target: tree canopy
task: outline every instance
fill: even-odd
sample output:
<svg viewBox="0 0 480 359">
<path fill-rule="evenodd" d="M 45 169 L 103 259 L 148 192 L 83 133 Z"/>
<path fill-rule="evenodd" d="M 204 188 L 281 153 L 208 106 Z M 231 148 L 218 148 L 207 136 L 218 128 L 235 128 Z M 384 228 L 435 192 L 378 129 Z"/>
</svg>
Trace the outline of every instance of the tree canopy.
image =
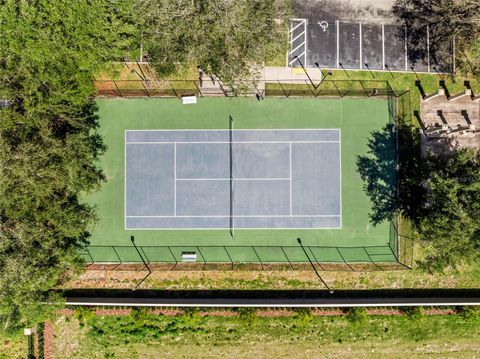
<svg viewBox="0 0 480 359">
<path fill-rule="evenodd" d="M 365 183 L 364 188 L 372 203 L 370 215 L 371 221 L 374 225 L 393 218 L 398 214 L 409 220 L 415 228 L 425 250 L 425 258 L 420 259 L 419 264 L 426 269 L 432 271 L 441 271 L 448 267 L 457 267 L 462 263 L 480 261 L 480 224 L 478 220 L 480 213 L 480 154 L 472 149 L 464 149 L 438 154 L 429 153 L 421 157 L 418 131 L 407 126 L 400 126 L 396 128 L 388 124 L 384 129 L 373 133 L 368 143 L 368 153 L 357 158 L 358 171 Z M 398 154 L 398 172 L 395 171 L 396 163 L 395 136 L 398 132 L 400 146 Z"/>
<path fill-rule="evenodd" d="M 290 2 L 285 0 L 176 0 L 138 0 L 136 13 L 139 17 L 138 21 L 142 29 L 144 48 L 148 51 L 153 65 L 159 74 L 164 76 L 172 74 L 179 64 L 194 64 L 202 66 L 204 70 L 221 78 L 225 83 L 233 85 L 239 80 L 251 79 L 264 60 L 282 47 L 285 38 L 286 22 L 290 13 Z"/>
<path fill-rule="evenodd" d="M 424 181 L 426 192 L 426 198 L 424 215 L 420 218 L 418 229 L 422 240 L 428 243 L 431 248 L 423 264 L 430 270 L 442 270 L 449 266 L 454 267 L 465 262 L 478 261 L 480 257 L 480 206 L 480 154 L 473 150 L 462 149 L 448 156 L 444 155 L 431 155 L 427 157 L 424 163 L 426 177 Z"/>
<path fill-rule="evenodd" d="M 227 1 L 223 0 L 134 1 L 120 0 L 40 0 L 32 1 L 0 0 L 0 98 L 8 101 L 0 110 L 0 330 L 11 330 L 43 320 L 52 308 L 43 303 L 62 301 L 58 296 L 53 297 L 48 289 L 60 284 L 69 275 L 83 269 L 78 250 L 87 245 L 91 229 L 97 219 L 94 207 L 82 199 L 89 193 L 98 189 L 106 178 L 98 165 L 98 159 L 106 149 L 97 131 L 98 126 L 93 81 L 95 74 L 112 63 L 132 54 L 142 41 L 160 75 L 170 74 L 179 65 L 200 64 L 207 70 L 229 82 L 252 75 L 256 66 L 278 48 L 284 26 L 278 24 L 286 19 L 290 7 L 286 0 Z"/>
<path fill-rule="evenodd" d="M 449 62 L 451 57 L 452 41 L 455 36 L 457 67 L 461 67 L 463 72 L 472 74 L 480 78 L 480 6 L 478 0 L 396 0 L 393 10 L 398 19 L 407 25 L 407 33 L 411 58 L 426 58 L 426 32 L 428 26 L 429 32 L 430 55 L 435 62 L 442 60 L 436 57 L 441 57 Z"/>
<path fill-rule="evenodd" d="M 95 72 L 114 56 L 121 53 L 125 45 L 123 34 L 130 32 L 130 28 L 117 18 L 130 7 L 126 2 L 91 0 L 55 0 L 21 1 L 7 0 L 0 4 L 0 97 L 9 100 L 9 106 L 0 110 L 0 330 L 9 330 L 41 320 L 51 307 L 44 306 L 46 301 L 58 301 L 47 291 L 53 286 L 59 284 L 66 273 L 80 270 L 82 265 L 78 250 L 87 243 L 89 232 L 96 219 L 94 208 L 81 200 L 82 196 L 99 188 L 104 176 L 97 164 L 98 158 L 106 149 L 96 131 L 98 124 L 95 103 L 89 98 L 94 92 L 92 80 Z"/>
</svg>

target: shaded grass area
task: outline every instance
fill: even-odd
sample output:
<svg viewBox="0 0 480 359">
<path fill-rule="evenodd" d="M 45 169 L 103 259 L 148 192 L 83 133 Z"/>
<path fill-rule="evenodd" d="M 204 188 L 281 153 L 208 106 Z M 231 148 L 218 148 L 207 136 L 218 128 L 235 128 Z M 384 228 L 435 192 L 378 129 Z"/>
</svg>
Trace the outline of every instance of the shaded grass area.
<svg viewBox="0 0 480 359">
<path fill-rule="evenodd" d="M 308 356 L 339 357 L 354 353 L 361 357 L 381 356 L 400 357 L 419 355 L 471 355 L 480 351 L 476 338 L 480 333 L 479 317 L 470 318 L 460 315 L 438 316 L 423 316 L 421 310 L 410 311 L 406 316 L 367 316 L 363 310 L 354 310 L 344 317 L 315 317 L 307 310 L 302 310 L 292 317 L 257 317 L 253 310 L 242 309 L 236 317 L 209 316 L 203 317 L 193 310 L 174 316 L 151 315 L 140 309 L 128 316 L 94 316 L 80 322 L 73 317 L 64 317 L 55 324 L 56 339 L 55 343 L 57 358 L 98 358 L 102 357 L 121 358 L 125 357 L 134 358 L 154 357 L 160 350 L 164 358 L 193 357 L 197 358 L 270 356 L 300 358 Z"/>
</svg>

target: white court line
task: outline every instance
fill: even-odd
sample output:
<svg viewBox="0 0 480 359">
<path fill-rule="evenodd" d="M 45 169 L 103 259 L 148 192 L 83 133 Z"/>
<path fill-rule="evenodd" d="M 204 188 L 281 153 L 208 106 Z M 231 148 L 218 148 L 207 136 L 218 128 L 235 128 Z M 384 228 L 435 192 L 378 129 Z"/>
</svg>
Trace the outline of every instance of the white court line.
<svg viewBox="0 0 480 359">
<path fill-rule="evenodd" d="M 405 36 L 404 37 L 405 44 L 404 48 L 405 54 L 405 71 L 408 71 L 408 51 L 407 40 L 408 42 L 407 33 L 407 27 L 408 26 L 404 25 Z"/>
<path fill-rule="evenodd" d="M 428 22 L 426 27 L 427 31 L 427 67 L 429 73 L 430 71 L 430 35 L 429 26 Z"/>
<path fill-rule="evenodd" d="M 177 198 L 176 183 L 177 179 L 176 174 L 176 143 L 174 143 L 174 214 L 176 217 L 176 196 Z"/>
<path fill-rule="evenodd" d="M 382 22 L 382 70 L 385 70 L 385 36 L 384 25 Z"/>
<path fill-rule="evenodd" d="M 290 184 L 289 182 L 290 206 L 290 216 L 292 216 L 292 144 L 290 141 L 289 150 L 289 176 Z"/>
<path fill-rule="evenodd" d="M 233 178 L 234 181 L 283 181 L 287 181 L 291 179 L 289 178 Z M 176 181 L 230 181 L 230 178 L 176 178 Z"/>
<path fill-rule="evenodd" d="M 230 227 L 150 227 L 146 228 L 142 227 L 141 228 L 133 227 L 127 227 L 124 229 L 131 231 L 150 231 L 154 230 L 163 231 L 198 231 L 202 230 L 215 231 L 228 231 Z M 234 230 L 266 230 L 270 231 L 275 230 L 306 230 L 308 231 L 313 230 L 317 230 L 330 229 L 334 230 L 343 229 L 340 227 L 333 227 L 325 226 L 323 227 L 238 227 Z"/>
<path fill-rule="evenodd" d="M 363 67 L 363 60 L 362 62 L 363 56 L 362 39 L 362 24 L 360 21 L 359 26 L 359 41 L 360 45 L 359 52 L 360 52 L 359 54 L 360 60 L 359 65 L 360 63 L 360 69 L 364 68 Z"/>
<path fill-rule="evenodd" d="M 339 68 L 339 34 L 339 20 L 336 20 L 336 31 L 337 29 L 336 36 L 336 68 Z"/>
<path fill-rule="evenodd" d="M 340 217 L 340 215 L 234 215 L 233 218 L 333 218 Z M 179 215 L 175 216 L 163 215 L 144 215 L 140 216 L 125 216 L 128 218 L 229 218 L 233 216 L 227 215 Z"/>
<path fill-rule="evenodd" d="M 124 228 L 126 231 L 127 227 L 126 219 L 127 213 L 127 144 L 127 131 L 124 131 L 124 199 Z"/>
<path fill-rule="evenodd" d="M 305 46 L 304 51 L 304 66 L 307 67 L 308 67 L 307 60 L 308 60 L 307 57 L 308 50 L 307 43 L 308 36 L 307 35 L 307 23 L 308 19 L 305 19 L 304 24 L 304 30 L 305 38 L 304 42 Z"/>
<path fill-rule="evenodd" d="M 341 141 L 328 140 L 324 141 L 231 141 L 233 142 L 227 141 L 173 141 L 169 142 L 163 141 L 146 141 L 130 142 L 126 142 L 126 144 L 133 144 L 131 145 L 140 144 L 174 144 L 172 143 L 181 144 L 228 144 L 232 143 L 243 144 L 279 144 L 300 143 L 338 143 Z"/>
<path fill-rule="evenodd" d="M 339 192 L 340 212 L 340 224 L 339 228 L 342 228 L 343 224 L 342 220 L 343 216 L 342 214 L 343 210 L 342 195 L 342 150 L 342 145 L 340 142 L 339 147 Z M 341 134 L 341 129 L 340 131 L 340 136 Z"/>
<path fill-rule="evenodd" d="M 245 131 L 288 131 L 335 131 L 339 132 L 341 130 L 337 128 L 295 128 L 291 129 L 285 128 L 254 128 L 250 129 L 234 129 L 234 132 Z M 229 129 L 142 129 L 129 129 L 125 132 L 188 132 L 192 131 L 213 132 L 229 132 Z"/>
<path fill-rule="evenodd" d="M 300 230 L 309 229 L 342 229 L 342 203 L 340 198 L 340 215 L 249 215 L 234 215 L 233 218 L 239 218 L 243 217 L 248 218 L 296 218 L 336 218 L 340 217 L 340 227 L 301 227 L 297 228 L 291 227 L 242 227 L 242 229 L 269 229 L 278 229 L 291 230 L 296 229 Z M 195 131 L 200 131 L 204 132 L 211 131 L 219 131 L 226 132 L 229 130 L 209 130 L 201 129 L 189 130 L 182 129 L 170 130 L 167 129 L 163 130 L 125 130 L 125 143 L 124 147 L 125 155 L 125 192 L 124 196 L 125 200 L 125 218 L 171 218 L 175 217 L 188 218 L 208 218 L 212 217 L 227 218 L 231 215 L 221 216 L 176 216 L 176 203 L 174 204 L 175 208 L 175 216 L 126 216 L 126 195 L 127 189 L 126 185 L 127 173 L 126 164 L 127 144 L 138 144 L 136 143 L 153 144 L 157 142 L 127 142 L 127 131 L 141 132 L 154 131 L 176 131 L 180 132 Z M 312 129 L 304 128 L 302 129 L 252 129 L 234 130 L 237 131 L 289 131 L 293 132 L 298 131 L 336 131 L 339 135 L 339 141 L 258 141 L 246 142 L 235 141 L 231 143 L 259 143 L 261 144 L 268 143 L 289 143 L 291 157 L 291 143 L 341 143 L 341 129 Z M 214 230 L 224 230 L 229 228 L 202 228 L 198 227 L 188 228 L 165 227 L 157 228 L 143 228 L 127 227 L 126 219 L 125 222 L 125 229 L 132 230 L 199 230 L 203 229 Z M 194 143 L 205 143 L 209 144 L 216 143 L 229 143 L 231 142 L 215 142 L 211 141 L 199 142 L 180 142 L 173 141 L 169 142 L 158 142 L 161 144 L 174 144 L 174 158 L 175 184 L 177 180 L 193 180 L 191 179 L 176 179 L 176 143 L 183 143 L 187 144 Z M 292 169 L 290 168 L 290 178 L 241 178 L 233 180 L 290 180 L 290 188 L 292 184 Z M 231 180 L 229 179 L 192 179 L 195 180 Z M 341 181 L 341 153 L 340 155 L 340 183 Z M 290 167 L 293 164 L 290 158 Z M 340 184 L 340 195 L 341 197 L 341 182 Z M 290 194 L 292 197 L 292 192 L 290 189 Z M 292 198 L 290 204 L 292 207 Z"/>
</svg>

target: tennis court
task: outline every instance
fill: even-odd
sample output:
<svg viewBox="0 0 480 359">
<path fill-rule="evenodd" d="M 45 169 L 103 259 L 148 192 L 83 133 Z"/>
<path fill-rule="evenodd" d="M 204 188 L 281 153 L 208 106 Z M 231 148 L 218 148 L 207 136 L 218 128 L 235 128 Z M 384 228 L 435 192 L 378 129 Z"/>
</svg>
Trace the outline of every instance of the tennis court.
<svg viewBox="0 0 480 359">
<path fill-rule="evenodd" d="M 182 261 L 182 254 L 195 252 L 200 262 L 308 262 L 297 241 L 299 237 L 313 260 L 324 262 L 347 262 L 396 261 L 393 248 L 391 223 L 387 222 L 372 226 L 369 219 L 371 204 L 363 189 L 364 184 L 357 170 L 357 156 L 367 154 L 369 139 L 374 131 L 380 131 L 390 121 L 388 101 L 382 98 L 299 98 L 285 99 L 268 97 L 261 101 L 250 98 L 199 98 L 196 105 L 184 105 L 177 99 L 98 99 L 100 130 L 108 149 L 99 164 L 105 172 L 107 180 L 100 191 L 88 197 L 97 208 L 99 220 L 90 237 L 89 259 L 98 262 L 140 262 L 139 256 L 129 239 L 134 235 L 136 245 L 148 261 L 173 262 Z"/>
<path fill-rule="evenodd" d="M 338 130 L 303 129 L 299 130 L 236 130 L 126 131 L 126 229 L 156 229 L 175 228 L 194 229 L 209 228 L 213 229 L 238 228 L 341 228 L 340 201 L 340 134 Z"/>
</svg>

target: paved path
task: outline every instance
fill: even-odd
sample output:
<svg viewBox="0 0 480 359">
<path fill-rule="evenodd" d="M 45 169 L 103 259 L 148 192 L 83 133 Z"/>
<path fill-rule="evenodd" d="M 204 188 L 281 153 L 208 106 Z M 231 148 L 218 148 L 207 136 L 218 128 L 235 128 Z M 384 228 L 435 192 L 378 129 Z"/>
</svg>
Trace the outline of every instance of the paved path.
<svg viewBox="0 0 480 359">
<path fill-rule="evenodd" d="M 286 291 L 268 290 L 254 290 L 250 291 L 232 290 L 138 290 L 79 289 L 65 291 L 66 305 L 105 305 L 109 306 L 192 307 L 352 307 L 356 306 L 369 307 L 427 306 L 437 306 L 480 305 L 480 289 L 412 289 L 390 290 L 359 290 L 355 291 L 339 290 L 332 294 L 325 290 L 290 290 Z"/>
<path fill-rule="evenodd" d="M 320 70 L 316 68 L 308 68 L 306 71 L 301 68 L 277 67 L 270 67 L 266 66 L 260 72 L 259 82 L 256 86 L 252 84 L 251 93 L 256 93 L 263 94 L 265 89 L 265 82 L 274 82 L 281 81 L 285 83 L 300 84 L 310 83 L 310 79 L 316 86 L 322 79 L 322 74 Z M 204 95 L 219 95 L 229 91 L 228 87 L 221 84 L 215 77 L 213 80 L 209 77 L 204 75 L 201 91 Z"/>
</svg>

